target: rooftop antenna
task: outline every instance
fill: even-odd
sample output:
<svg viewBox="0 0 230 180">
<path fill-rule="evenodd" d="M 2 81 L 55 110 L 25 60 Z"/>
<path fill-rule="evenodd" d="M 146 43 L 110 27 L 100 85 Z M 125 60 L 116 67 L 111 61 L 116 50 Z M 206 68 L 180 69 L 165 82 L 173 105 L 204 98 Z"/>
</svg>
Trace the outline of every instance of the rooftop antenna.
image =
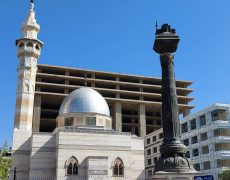
<svg viewBox="0 0 230 180">
<path fill-rule="evenodd" d="M 157 19 L 156 21 L 156 25 L 155 23 L 156 31 L 158 27 Z"/>
<path fill-rule="evenodd" d="M 33 3 L 34 5 L 34 0 L 30 0 L 32 4 Z"/>
<path fill-rule="evenodd" d="M 84 74 L 84 86 L 87 87 L 87 74 Z"/>
</svg>

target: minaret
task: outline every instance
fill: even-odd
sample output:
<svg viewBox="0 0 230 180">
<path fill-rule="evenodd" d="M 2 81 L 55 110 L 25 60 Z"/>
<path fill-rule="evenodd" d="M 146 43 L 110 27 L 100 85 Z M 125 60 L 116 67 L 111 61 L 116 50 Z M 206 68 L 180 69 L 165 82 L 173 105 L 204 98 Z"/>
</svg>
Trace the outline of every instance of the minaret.
<svg viewBox="0 0 230 180">
<path fill-rule="evenodd" d="M 36 21 L 35 17 L 34 4 L 32 0 L 31 0 L 30 9 L 26 20 L 22 26 L 23 38 L 16 40 L 16 46 L 18 47 L 17 54 L 19 60 L 18 67 L 17 93 L 15 118 L 14 125 L 15 129 L 30 131 L 32 130 L 33 106 L 34 102 L 35 86 L 36 75 L 37 69 L 37 62 L 40 55 L 43 43 L 36 38 L 40 30 L 40 25 Z"/>
<path fill-rule="evenodd" d="M 28 17 L 22 26 L 23 38 L 16 40 L 16 46 L 18 47 L 17 54 L 19 61 L 17 70 L 18 70 L 17 90 L 16 101 L 16 110 L 15 114 L 14 127 L 12 149 L 12 156 L 13 158 L 12 167 L 10 175 L 10 179 L 14 179 L 15 173 L 17 173 L 17 179 L 29 179 L 30 160 L 29 156 L 31 149 L 32 122 L 33 114 L 34 99 L 35 89 L 35 84 L 37 68 L 37 61 L 40 55 L 43 43 L 36 38 L 41 27 L 36 23 L 35 15 L 34 4 L 32 0 L 31 1 Z"/>
</svg>

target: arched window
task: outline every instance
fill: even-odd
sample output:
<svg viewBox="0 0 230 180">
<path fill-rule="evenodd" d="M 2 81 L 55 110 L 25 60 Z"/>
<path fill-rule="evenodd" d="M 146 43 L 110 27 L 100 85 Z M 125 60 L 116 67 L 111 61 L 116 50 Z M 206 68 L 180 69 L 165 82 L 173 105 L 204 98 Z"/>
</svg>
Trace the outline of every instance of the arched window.
<svg viewBox="0 0 230 180">
<path fill-rule="evenodd" d="M 73 164 L 72 166 L 72 164 L 71 161 L 67 167 L 67 175 L 72 175 Z"/>
<path fill-rule="evenodd" d="M 78 163 L 77 159 L 73 156 L 67 160 L 66 163 L 66 174 L 69 175 L 78 175 Z"/>
<path fill-rule="evenodd" d="M 119 158 L 118 158 L 114 161 L 113 170 L 113 175 L 116 176 L 124 176 L 124 166 L 122 160 Z"/>
<path fill-rule="evenodd" d="M 24 47 L 24 43 L 20 43 L 19 46 L 19 48 L 23 48 Z"/>
<path fill-rule="evenodd" d="M 37 45 L 35 46 L 36 50 L 40 50 L 40 49 L 39 45 Z"/>
<path fill-rule="evenodd" d="M 33 44 L 30 42 L 26 44 L 27 47 L 32 48 L 33 48 Z"/>
</svg>

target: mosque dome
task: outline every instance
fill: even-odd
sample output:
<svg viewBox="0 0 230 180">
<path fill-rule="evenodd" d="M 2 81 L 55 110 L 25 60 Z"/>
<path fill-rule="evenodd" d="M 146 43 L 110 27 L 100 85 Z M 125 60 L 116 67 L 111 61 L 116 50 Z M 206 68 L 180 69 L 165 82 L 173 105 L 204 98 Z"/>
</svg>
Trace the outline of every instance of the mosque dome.
<svg viewBox="0 0 230 180">
<path fill-rule="evenodd" d="M 96 113 L 104 115 L 110 116 L 110 111 L 107 103 L 101 94 L 100 94 L 96 91 L 88 87 L 82 87 L 78 89 L 77 89 L 72 92 L 64 99 L 62 103 L 59 111 L 59 115 L 61 115 L 69 113 Z"/>
</svg>

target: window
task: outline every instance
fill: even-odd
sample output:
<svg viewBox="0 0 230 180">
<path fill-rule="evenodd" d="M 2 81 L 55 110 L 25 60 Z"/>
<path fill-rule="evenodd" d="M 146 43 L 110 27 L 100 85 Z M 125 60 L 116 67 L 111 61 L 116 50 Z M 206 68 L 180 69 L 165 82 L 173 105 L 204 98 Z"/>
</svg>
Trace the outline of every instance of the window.
<svg viewBox="0 0 230 180">
<path fill-rule="evenodd" d="M 78 173 L 78 163 L 77 159 L 73 156 L 71 158 L 66 161 L 66 175 L 77 175 Z"/>
<path fill-rule="evenodd" d="M 65 118 L 65 126 L 73 126 L 74 124 L 74 118 L 72 117 L 67 117 L 69 118 Z"/>
<path fill-rule="evenodd" d="M 220 136 L 230 136 L 230 132 L 229 129 L 215 129 L 214 131 L 214 135 L 215 137 Z"/>
<path fill-rule="evenodd" d="M 151 155 L 151 149 L 148 149 L 147 151 L 147 155 Z"/>
<path fill-rule="evenodd" d="M 185 155 L 187 157 L 185 158 L 190 158 L 190 152 L 188 150 Z"/>
<path fill-rule="evenodd" d="M 207 125 L 206 124 L 206 117 L 207 116 L 203 115 L 199 117 L 200 119 L 200 127 Z"/>
<path fill-rule="evenodd" d="M 203 162 L 203 170 L 207 170 L 211 168 L 210 161 L 207 161 Z"/>
<path fill-rule="evenodd" d="M 20 65 L 21 67 L 25 65 L 25 59 L 23 58 L 24 59 L 20 59 Z"/>
<path fill-rule="evenodd" d="M 26 44 L 28 46 L 26 47 L 33 48 L 33 44 L 30 42 Z"/>
<path fill-rule="evenodd" d="M 154 147 L 153 149 L 153 153 L 157 153 L 157 147 Z"/>
<path fill-rule="evenodd" d="M 214 137 L 216 137 L 220 136 L 220 131 L 216 129 L 212 132 L 214 133 Z"/>
<path fill-rule="evenodd" d="M 221 143 L 215 143 L 215 151 L 229 151 L 229 143 L 225 142 L 227 143 L 221 142 L 223 143 L 219 142 Z"/>
<path fill-rule="evenodd" d="M 96 117 L 86 116 L 86 125 L 89 126 L 96 126 Z"/>
<path fill-rule="evenodd" d="M 220 120 L 219 119 L 218 111 L 216 110 L 211 113 L 212 117 L 212 121 Z"/>
<path fill-rule="evenodd" d="M 152 164 L 152 160 L 150 159 L 147 160 L 147 165 L 151 165 Z"/>
<path fill-rule="evenodd" d="M 194 168 L 196 171 L 200 171 L 200 164 L 198 163 L 196 164 L 194 164 Z"/>
<path fill-rule="evenodd" d="M 124 166 L 122 160 L 119 158 L 118 158 L 114 161 L 113 170 L 113 175 L 116 176 L 124 176 Z"/>
<path fill-rule="evenodd" d="M 156 156 L 154 159 L 154 162 L 155 164 L 158 158 Z"/>
<path fill-rule="evenodd" d="M 24 43 L 20 43 L 19 46 L 19 48 L 23 48 L 24 47 Z"/>
<path fill-rule="evenodd" d="M 218 168 L 229 168 L 230 164 L 230 160 L 226 159 L 219 159 L 216 161 L 217 167 Z"/>
<path fill-rule="evenodd" d="M 184 139 L 183 142 L 184 145 L 187 146 L 189 145 L 189 139 Z"/>
<path fill-rule="evenodd" d="M 152 170 L 148 170 L 148 176 L 151 177 L 152 175 Z"/>
<path fill-rule="evenodd" d="M 152 142 L 155 142 L 156 140 L 156 136 L 153 136 L 152 138 Z"/>
<path fill-rule="evenodd" d="M 164 136 L 163 133 L 160 133 L 159 135 L 159 139 L 163 139 Z"/>
<path fill-rule="evenodd" d="M 200 140 L 203 141 L 207 140 L 208 139 L 207 132 L 200 134 Z"/>
<path fill-rule="evenodd" d="M 37 45 L 35 46 L 36 50 L 40 50 L 40 49 L 39 45 Z"/>
<path fill-rule="evenodd" d="M 150 144 L 150 138 L 148 138 L 146 142 L 148 144 Z"/>
<path fill-rule="evenodd" d="M 197 136 L 193 136 L 192 139 L 191 143 L 194 144 L 198 142 Z"/>
<path fill-rule="evenodd" d="M 209 152 L 209 147 L 208 146 L 204 146 L 203 148 L 202 146 L 202 154 L 208 154 Z"/>
<path fill-rule="evenodd" d="M 188 132 L 188 129 L 187 122 L 186 122 L 182 124 L 182 133 Z"/>
<path fill-rule="evenodd" d="M 199 152 L 198 148 L 192 150 L 193 157 L 199 156 Z"/>
<path fill-rule="evenodd" d="M 192 119 L 190 122 L 190 126 L 191 130 L 192 130 L 196 129 L 196 119 Z"/>
<path fill-rule="evenodd" d="M 212 121 L 215 121 L 220 120 L 224 121 L 228 120 L 227 115 L 227 114 L 226 110 L 222 109 L 218 109 L 211 112 L 212 117 Z"/>
</svg>

